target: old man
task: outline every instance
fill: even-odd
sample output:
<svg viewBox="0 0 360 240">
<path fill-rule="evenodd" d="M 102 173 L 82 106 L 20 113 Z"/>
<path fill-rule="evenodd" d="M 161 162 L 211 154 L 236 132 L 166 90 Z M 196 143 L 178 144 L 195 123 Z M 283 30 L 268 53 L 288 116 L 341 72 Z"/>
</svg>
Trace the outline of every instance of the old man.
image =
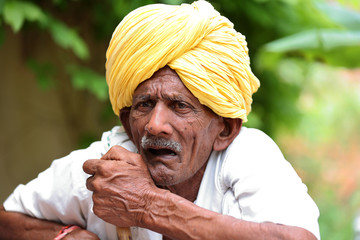
<svg viewBox="0 0 360 240">
<path fill-rule="evenodd" d="M 0 214 L 0 239 L 118 239 L 117 230 L 129 228 L 133 239 L 320 239 L 317 220 L 319 213 L 305 186 L 272 140 L 259 130 L 241 127 L 251 110 L 252 95 L 259 88 L 259 80 L 252 74 L 245 37 L 234 30 L 232 23 L 216 11 L 207 1 L 199 1 L 178 6 L 157 4 L 141 7 L 128 14 L 118 26 L 113 34 L 107 53 L 106 76 L 113 110 L 120 118 L 123 128 L 117 127 L 103 134 L 101 141 L 91 144 L 89 148 L 73 152 L 64 158 L 54 161 L 49 168 L 28 184 L 18 186 L 5 202 Z"/>
</svg>

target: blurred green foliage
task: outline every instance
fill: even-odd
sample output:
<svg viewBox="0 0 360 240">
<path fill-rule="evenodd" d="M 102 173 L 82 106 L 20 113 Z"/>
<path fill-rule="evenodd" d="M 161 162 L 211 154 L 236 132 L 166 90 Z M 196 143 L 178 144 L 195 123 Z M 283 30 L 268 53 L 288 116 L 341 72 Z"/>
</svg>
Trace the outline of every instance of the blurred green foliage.
<svg viewBox="0 0 360 240">
<path fill-rule="evenodd" d="M 260 128 L 272 136 L 281 130 L 294 131 L 302 125 L 301 117 L 304 112 L 299 101 L 304 92 L 304 86 L 309 83 L 304 76 L 313 68 L 314 63 L 349 68 L 360 67 L 360 13 L 338 4 L 319 0 L 210 0 L 216 9 L 233 22 L 237 30 L 246 36 L 251 57 L 253 70 L 260 80 L 262 85 L 258 93 L 254 95 L 253 111 L 249 116 L 247 126 Z M 160 1 L 150 0 L 105 0 L 101 1 L 89 0 L 41 0 L 1 0 L 0 5 L 0 44 L 4 36 L 3 26 L 9 25 L 14 32 L 31 31 L 47 32 L 58 48 L 70 50 L 75 57 L 71 60 L 63 61 L 64 67 L 74 89 L 90 91 L 101 101 L 107 100 L 108 93 L 103 71 L 92 69 L 89 63 L 92 57 L 92 50 L 87 42 L 90 40 L 107 44 L 115 27 L 126 14 L 137 7 L 154 2 L 176 4 L 193 1 L 167 0 Z M 347 207 L 344 211 L 337 209 L 341 204 L 334 201 L 333 191 L 323 196 L 319 205 L 322 212 L 331 213 L 321 217 L 320 222 L 323 239 L 349 239 L 352 233 L 351 223 L 352 219 L 345 216 L 354 208 Z M 56 87 L 59 80 L 55 78 L 55 74 L 60 68 L 38 59 L 30 58 L 27 66 L 34 72 L 38 79 L 39 86 L 46 89 L 51 86 Z M 356 8 L 358 1 L 348 0 L 347 3 Z M 86 18 L 86 26 L 82 25 L 76 19 Z M 83 28 L 90 29 L 85 38 Z M 315 113 L 319 107 L 311 108 Z"/>
<path fill-rule="evenodd" d="M 296 104 L 302 84 L 290 81 L 282 81 L 276 71 L 282 61 L 287 58 L 294 58 L 303 60 L 309 63 L 316 61 L 338 66 L 351 67 L 359 67 L 360 19 L 359 13 L 345 8 L 339 5 L 313 0 L 256 0 L 246 1 L 216 0 L 210 1 L 221 13 L 229 18 L 234 24 L 236 29 L 245 35 L 247 39 L 254 71 L 261 81 L 262 86 L 255 96 L 253 112 L 250 116 L 249 126 L 259 127 L 269 134 L 274 135 L 278 125 L 288 126 L 290 130 L 296 127 L 300 116 Z M 78 25 L 68 25 L 66 17 L 72 14 L 71 18 L 86 16 L 92 29 L 92 38 L 100 41 L 107 42 L 114 28 L 127 13 L 140 6 L 156 2 L 174 4 L 192 1 L 167 0 L 161 1 L 149 0 L 117 1 L 113 0 L 97 1 L 65 1 L 61 0 L 45 1 L 34 1 L 4 0 L 0 5 L 0 12 L 3 24 L 7 24 L 16 32 L 30 28 L 39 31 L 47 31 L 59 48 L 70 49 L 79 60 L 65 62 L 67 72 L 75 89 L 85 89 L 93 93 L 101 100 L 106 99 L 107 91 L 103 73 L 96 72 L 86 66 L 91 54 L 88 45 L 79 32 L 82 26 Z M 50 85 L 52 74 L 56 70 L 56 66 L 51 67 L 44 63 L 39 62 L 35 64 L 37 60 L 33 59 L 30 68 L 38 75 L 40 86 Z M 41 68 L 46 71 L 42 74 Z"/>
</svg>

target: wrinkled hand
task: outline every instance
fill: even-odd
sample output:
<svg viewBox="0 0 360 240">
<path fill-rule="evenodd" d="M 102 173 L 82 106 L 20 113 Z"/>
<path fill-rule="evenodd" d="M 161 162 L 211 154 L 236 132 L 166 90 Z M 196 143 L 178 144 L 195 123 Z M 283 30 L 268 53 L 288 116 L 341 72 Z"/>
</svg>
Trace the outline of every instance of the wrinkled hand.
<svg viewBox="0 0 360 240">
<path fill-rule="evenodd" d="M 114 225 L 122 227 L 137 226 L 141 226 L 144 213 L 152 201 L 152 197 L 157 189 L 151 177 L 146 165 L 139 154 L 133 153 L 119 146 L 114 146 L 100 159 L 95 159 L 87 160 L 83 166 L 83 170 L 92 176 L 88 178 L 86 184 L 88 189 L 93 192 L 93 210 L 95 214 L 102 219 Z"/>
<path fill-rule="evenodd" d="M 85 240 L 100 240 L 100 238 L 95 234 L 91 232 L 84 229 L 76 229 L 67 235 L 63 238 L 61 239 L 66 240 L 76 240 L 80 239 Z"/>
</svg>

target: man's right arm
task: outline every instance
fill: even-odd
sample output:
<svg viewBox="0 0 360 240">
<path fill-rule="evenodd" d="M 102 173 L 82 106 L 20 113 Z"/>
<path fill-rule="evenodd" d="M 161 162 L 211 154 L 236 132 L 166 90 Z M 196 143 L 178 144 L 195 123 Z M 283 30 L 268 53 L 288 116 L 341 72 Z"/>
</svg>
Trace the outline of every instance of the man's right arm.
<svg viewBox="0 0 360 240">
<path fill-rule="evenodd" d="M 55 222 L 34 218 L 21 213 L 6 211 L 2 205 L 0 208 L 0 239 L 4 239 L 8 240 L 15 239 L 19 240 L 22 239 L 34 239 L 45 240 L 54 239 L 63 226 L 63 225 Z M 65 240 L 76 239 L 80 239 L 97 240 L 99 239 L 95 234 L 88 231 L 80 228 L 73 231 L 63 239 Z"/>
</svg>

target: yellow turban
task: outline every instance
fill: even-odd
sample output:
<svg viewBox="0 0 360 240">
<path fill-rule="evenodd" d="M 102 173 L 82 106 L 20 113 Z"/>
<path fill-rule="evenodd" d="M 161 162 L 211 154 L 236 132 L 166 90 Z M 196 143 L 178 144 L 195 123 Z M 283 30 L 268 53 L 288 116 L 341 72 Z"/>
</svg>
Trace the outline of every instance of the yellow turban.
<svg viewBox="0 0 360 240">
<path fill-rule="evenodd" d="M 211 4 L 203 0 L 199 0 L 191 4 L 174 5 L 154 4 L 138 8 L 127 15 L 115 29 L 107 51 L 106 76 L 110 98 L 114 112 L 118 115 L 121 108 L 132 106 L 132 97 L 135 90 L 140 83 L 148 79 L 158 70 L 166 65 L 175 70 L 184 84 L 201 103 L 207 106 L 220 116 L 232 118 L 240 118 L 247 122 L 247 116 L 251 110 L 252 94 L 257 91 L 260 84 L 258 80 L 251 71 L 247 45 L 244 36 L 234 30 L 233 25 L 228 19 L 222 16 L 213 8 Z"/>
</svg>

